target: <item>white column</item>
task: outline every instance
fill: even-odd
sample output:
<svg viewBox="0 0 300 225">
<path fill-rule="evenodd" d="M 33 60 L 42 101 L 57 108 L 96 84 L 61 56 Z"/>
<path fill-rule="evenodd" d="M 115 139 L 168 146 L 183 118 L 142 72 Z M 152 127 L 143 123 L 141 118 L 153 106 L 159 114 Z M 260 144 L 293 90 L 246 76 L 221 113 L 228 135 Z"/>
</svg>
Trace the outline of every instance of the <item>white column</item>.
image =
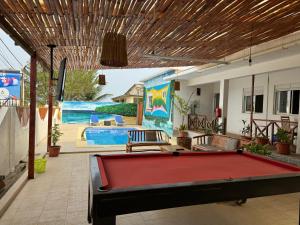
<svg viewBox="0 0 300 225">
<path fill-rule="evenodd" d="M 227 118 L 227 114 L 228 100 L 228 96 L 229 80 L 222 79 L 224 80 L 220 80 L 220 94 L 219 107 L 221 108 L 222 112 L 222 116 L 219 120 L 219 123 L 224 122 L 224 119 Z"/>
<path fill-rule="evenodd" d="M 298 114 L 298 123 L 297 136 L 296 149 L 296 153 L 299 154 L 300 154 L 300 135 L 299 137 L 300 133 L 300 128 L 299 124 L 300 120 L 300 114 Z"/>
</svg>

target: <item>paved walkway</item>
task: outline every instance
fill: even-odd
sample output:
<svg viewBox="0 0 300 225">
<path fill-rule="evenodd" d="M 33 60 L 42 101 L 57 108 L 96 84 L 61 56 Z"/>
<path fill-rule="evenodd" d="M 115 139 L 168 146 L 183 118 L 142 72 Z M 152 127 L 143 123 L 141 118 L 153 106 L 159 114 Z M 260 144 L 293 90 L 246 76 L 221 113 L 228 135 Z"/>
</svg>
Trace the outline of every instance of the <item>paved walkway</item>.
<svg viewBox="0 0 300 225">
<path fill-rule="evenodd" d="M 36 179 L 28 181 L 27 183 L 16 199 L 0 220 L 0 225 L 87 225 L 86 217 L 87 213 L 87 196 L 88 174 L 88 154 L 63 154 L 56 158 L 48 158 L 47 171 L 43 174 L 36 175 Z M 244 205 L 240 207 L 227 203 L 210 204 L 153 211 L 117 216 L 117 225 L 252 225 L 256 224 L 263 225 L 294 225 L 298 224 L 298 209 L 299 193 L 292 194 L 251 199 Z"/>
<path fill-rule="evenodd" d="M 121 150 L 125 151 L 125 145 L 106 146 L 92 145 L 87 145 L 80 140 L 81 133 L 84 127 L 88 127 L 88 125 L 80 124 L 62 124 L 61 126 L 61 130 L 63 134 L 60 141 L 57 143 L 62 146 L 61 151 L 66 153 L 91 152 L 113 152 Z M 36 153 L 44 154 L 46 151 L 47 140 L 45 139 L 37 146 L 36 151 Z M 140 147 L 136 149 L 149 149 L 149 147 Z M 128 127 L 136 127 L 138 128 L 140 126 L 132 125 L 128 125 Z M 174 137 L 171 141 L 174 145 L 176 141 Z M 160 149 L 157 147 L 152 147 L 152 148 L 156 149 Z"/>
</svg>

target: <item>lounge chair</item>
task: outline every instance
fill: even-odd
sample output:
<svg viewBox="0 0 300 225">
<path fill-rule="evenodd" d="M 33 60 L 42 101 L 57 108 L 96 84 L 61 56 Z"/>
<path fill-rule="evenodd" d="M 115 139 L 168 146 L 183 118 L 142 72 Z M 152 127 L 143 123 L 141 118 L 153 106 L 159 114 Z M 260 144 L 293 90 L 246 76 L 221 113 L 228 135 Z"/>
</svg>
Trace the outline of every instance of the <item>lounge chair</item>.
<svg viewBox="0 0 300 225">
<path fill-rule="evenodd" d="M 93 113 L 90 117 L 90 124 L 91 126 L 95 126 L 99 124 L 99 119 L 97 115 L 93 115 Z"/>
<path fill-rule="evenodd" d="M 116 115 L 115 118 L 115 122 L 117 126 L 123 126 L 125 124 L 123 120 L 123 117 L 119 115 Z"/>
<path fill-rule="evenodd" d="M 154 146 L 171 145 L 169 141 L 170 137 L 162 130 L 129 130 L 128 133 L 128 142 L 126 145 L 126 152 L 132 152 L 132 147 L 149 146 Z"/>
</svg>

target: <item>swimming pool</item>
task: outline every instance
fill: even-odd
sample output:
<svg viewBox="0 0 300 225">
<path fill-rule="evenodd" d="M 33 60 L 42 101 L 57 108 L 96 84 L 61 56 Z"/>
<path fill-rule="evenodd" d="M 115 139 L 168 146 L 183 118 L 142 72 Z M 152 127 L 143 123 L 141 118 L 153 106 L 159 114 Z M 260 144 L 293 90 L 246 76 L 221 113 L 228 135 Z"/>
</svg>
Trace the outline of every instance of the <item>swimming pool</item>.
<svg viewBox="0 0 300 225">
<path fill-rule="evenodd" d="M 127 143 L 128 139 L 128 131 L 131 130 L 137 130 L 134 128 L 87 128 L 85 132 L 86 140 L 88 145 L 123 145 Z"/>
</svg>

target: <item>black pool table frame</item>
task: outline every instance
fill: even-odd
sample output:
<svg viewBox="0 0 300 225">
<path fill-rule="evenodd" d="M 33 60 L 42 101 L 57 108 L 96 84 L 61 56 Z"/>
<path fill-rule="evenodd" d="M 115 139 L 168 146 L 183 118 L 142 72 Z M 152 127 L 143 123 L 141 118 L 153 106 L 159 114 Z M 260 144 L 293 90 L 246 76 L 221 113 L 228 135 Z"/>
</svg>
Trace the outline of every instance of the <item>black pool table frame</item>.
<svg viewBox="0 0 300 225">
<path fill-rule="evenodd" d="M 90 173 L 88 211 L 88 221 L 94 225 L 116 225 L 116 216 L 124 214 L 152 210 L 211 203 L 226 201 L 234 201 L 239 199 L 243 199 L 266 196 L 291 193 L 300 192 L 300 174 L 289 174 L 270 176 L 254 177 L 235 179 L 217 180 L 201 182 L 185 182 L 183 183 L 155 185 L 117 189 L 113 189 L 108 191 L 102 191 L 98 188 L 101 187 L 101 177 L 99 171 L 97 159 L 97 155 L 90 155 Z"/>
</svg>

